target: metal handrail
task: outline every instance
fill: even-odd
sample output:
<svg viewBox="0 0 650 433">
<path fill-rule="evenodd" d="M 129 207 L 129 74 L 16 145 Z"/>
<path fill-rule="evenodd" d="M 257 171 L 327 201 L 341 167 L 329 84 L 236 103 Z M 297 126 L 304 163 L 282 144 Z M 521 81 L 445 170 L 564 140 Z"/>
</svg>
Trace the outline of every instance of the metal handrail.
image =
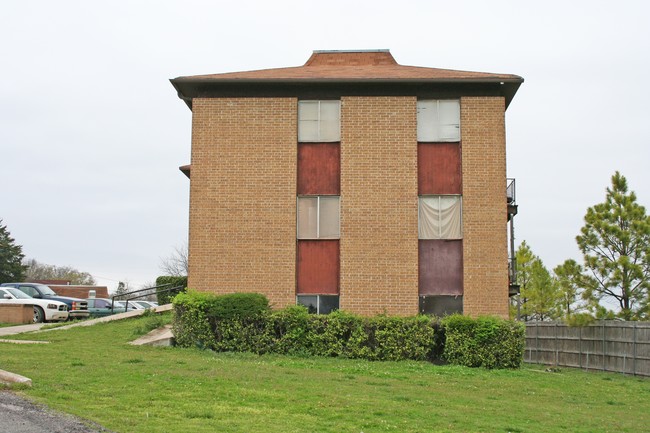
<svg viewBox="0 0 650 433">
<path fill-rule="evenodd" d="M 154 290 L 155 289 L 157 294 L 162 293 L 170 292 L 176 290 L 182 290 L 184 286 L 177 286 L 166 288 L 158 291 L 158 289 L 170 286 L 173 284 L 171 283 L 167 283 L 161 285 L 143 289 L 140 289 L 112 296 L 111 301 L 111 311 L 114 311 L 115 302 L 116 298 L 126 297 L 125 302 L 126 300 L 125 308 L 125 312 L 129 311 L 128 310 L 128 301 L 137 299 L 145 297 L 149 295 L 149 292 L 141 295 L 129 297 L 128 295 L 131 295 L 137 293 Z"/>
</svg>

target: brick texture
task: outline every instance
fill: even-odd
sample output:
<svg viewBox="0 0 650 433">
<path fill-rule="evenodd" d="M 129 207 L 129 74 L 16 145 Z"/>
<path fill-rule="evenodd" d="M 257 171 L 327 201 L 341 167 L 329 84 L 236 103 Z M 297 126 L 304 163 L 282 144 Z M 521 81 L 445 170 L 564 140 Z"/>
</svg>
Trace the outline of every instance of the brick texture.
<svg viewBox="0 0 650 433">
<path fill-rule="evenodd" d="M 194 289 L 218 293 L 255 292 L 266 294 L 275 308 L 295 304 L 297 125 L 297 100 L 293 98 L 201 98 L 193 100 L 192 150 L 192 173 L 190 191 L 189 276 L 188 286 Z"/>
<path fill-rule="evenodd" d="M 506 221 L 507 217 L 506 189 L 505 104 L 503 97 L 462 97 L 461 102 L 463 223 L 464 296 L 463 301 L 464 314 L 472 316 L 488 314 L 508 317 L 508 289 Z"/>
<path fill-rule="evenodd" d="M 34 309 L 33 305 L 11 304 L 0 304 L 0 322 L 4 323 L 21 324 L 25 324 L 32 323 L 34 314 Z"/>
<path fill-rule="evenodd" d="M 412 315 L 417 313 L 418 303 L 417 153 L 416 120 L 416 99 L 412 97 L 343 97 L 341 117 L 341 174 L 340 307 L 345 310 L 366 315 L 381 313 L 400 315 Z"/>
</svg>

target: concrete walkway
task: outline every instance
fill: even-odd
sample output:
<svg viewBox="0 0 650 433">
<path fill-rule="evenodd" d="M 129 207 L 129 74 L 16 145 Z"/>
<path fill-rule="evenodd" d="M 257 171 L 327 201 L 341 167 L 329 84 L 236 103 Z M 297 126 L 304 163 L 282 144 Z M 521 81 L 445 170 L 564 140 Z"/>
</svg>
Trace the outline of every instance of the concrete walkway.
<svg viewBox="0 0 650 433">
<path fill-rule="evenodd" d="M 146 310 L 133 310 L 123 313 L 115 314 L 95 319 L 86 320 L 75 323 L 68 325 L 51 329 L 45 331 L 52 331 L 62 329 L 68 329 L 73 327 L 82 326 L 91 326 L 98 323 L 103 323 L 127 318 L 136 317 L 144 314 Z M 160 313 L 172 310 L 172 304 L 167 304 L 150 309 L 156 313 Z"/>
<path fill-rule="evenodd" d="M 45 330 L 44 332 L 70 328 L 80 326 L 91 326 L 95 324 L 139 316 L 145 313 L 146 310 L 133 310 L 126 312 L 94 319 L 85 320 L 67 325 Z M 37 331 L 49 323 L 35 323 L 37 324 L 32 324 L 13 326 L 0 328 L 0 337 L 28 332 Z M 168 311 L 172 310 L 172 303 L 160 306 L 150 309 L 157 313 Z"/>
<path fill-rule="evenodd" d="M 46 323 L 37 323 L 35 324 L 30 324 L 13 326 L 5 327 L 0 328 L 0 337 L 9 335 L 13 335 L 28 332 L 37 331 L 42 327 L 46 325 Z"/>
</svg>

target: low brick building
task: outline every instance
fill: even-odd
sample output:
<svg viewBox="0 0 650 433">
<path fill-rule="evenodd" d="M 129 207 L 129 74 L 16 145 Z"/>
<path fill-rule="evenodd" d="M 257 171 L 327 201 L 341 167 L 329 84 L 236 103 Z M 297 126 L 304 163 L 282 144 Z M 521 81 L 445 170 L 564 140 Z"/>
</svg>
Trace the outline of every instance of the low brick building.
<svg viewBox="0 0 650 433">
<path fill-rule="evenodd" d="M 170 81 L 193 112 L 191 165 L 180 168 L 190 179 L 189 288 L 217 292 L 264 292 L 277 308 L 300 302 L 323 314 L 336 308 L 368 315 L 379 313 L 410 315 L 422 312 L 508 315 L 509 273 L 506 223 L 512 215 L 506 194 L 505 111 L 523 80 L 517 75 L 470 72 L 399 65 L 387 50 L 365 51 L 315 51 L 305 66 L 176 78 Z"/>
</svg>

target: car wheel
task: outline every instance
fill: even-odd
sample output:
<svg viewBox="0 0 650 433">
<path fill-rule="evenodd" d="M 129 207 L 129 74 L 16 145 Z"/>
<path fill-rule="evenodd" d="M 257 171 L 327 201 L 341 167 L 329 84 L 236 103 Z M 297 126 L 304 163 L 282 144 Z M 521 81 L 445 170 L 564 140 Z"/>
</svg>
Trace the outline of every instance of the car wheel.
<svg viewBox="0 0 650 433">
<path fill-rule="evenodd" d="M 38 306 L 34 306 L 34 311 L 33 322 L 36 323 L 43 323 L 45 318 L 44 312 L 42 308 Z"/>
</svg>

